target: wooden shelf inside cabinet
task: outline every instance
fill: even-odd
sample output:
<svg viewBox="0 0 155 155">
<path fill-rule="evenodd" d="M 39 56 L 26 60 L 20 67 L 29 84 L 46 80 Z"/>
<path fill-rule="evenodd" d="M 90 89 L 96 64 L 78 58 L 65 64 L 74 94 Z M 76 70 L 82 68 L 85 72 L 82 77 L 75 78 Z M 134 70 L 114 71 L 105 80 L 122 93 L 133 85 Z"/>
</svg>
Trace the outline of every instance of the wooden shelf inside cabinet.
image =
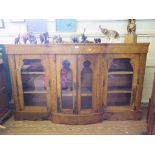
<svg viewBox="0 0 155 155">
<path fill-rule="evenodd" d="M 127 74 L 133 74 L 133 72 L 131 71 L 111 71 L 107 74 L 110 75 L 116 75 L 114 74 L 121 75 L 127 75 L 125 74 L 129 75 Z"/>
<path fill-rule="evenodd" d="M 114 93 L 112 94 L 117 93 L 115 94 L 119 93 L 117 94 L 122 93 L 131 93 L 133 92 L 129 89 L 125 89 L 127 90 L 123 89 L 122 90 L 120 89 L 115 89 L 113 90 L 108 90 L 109 95 L 110 94 Z"/>
<path fill-rule="evenodd" d="M 40 75 L 41 73 L 41 75 L 46 73 L 44 72 L 23 72 L 20 74 L 25 75 L 34 75 L 32 74 L 36 75 Z"/>
<path fill-rule="evenodd" d="M 25 91 L 22 93 L 27 94 L 47 94 L 47 91 L 41 91 L 37 90 L 39 91 Z"/>
<path fill-rule="evenodd" d="M 62 96 L 74 96 L 73 93 L 73 91 L 68 89 L 64 90 L 62 90 Z"/>
<path fill-rule="evenodd" d="M 92 96 L 92 93 L 88 93 L 90 92 L 86 93 L 88 92 L 84 93 L 81 93 L 81 96 Z"/>
</svg>

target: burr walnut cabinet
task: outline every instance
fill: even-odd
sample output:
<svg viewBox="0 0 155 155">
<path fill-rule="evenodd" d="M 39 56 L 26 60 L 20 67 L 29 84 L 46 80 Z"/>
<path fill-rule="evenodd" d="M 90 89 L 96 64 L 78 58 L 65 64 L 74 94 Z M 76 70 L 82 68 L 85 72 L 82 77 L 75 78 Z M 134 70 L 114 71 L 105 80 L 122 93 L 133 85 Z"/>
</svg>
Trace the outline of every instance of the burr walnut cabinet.
<svg viewBox="0 0 155 155">
<path fill-rule="evenodd" d="M 108 44 L 97 44 L 89 43 L 87 44 L 50 44 L 45 46 L 43 45 L 6 45 L 6 50 L 9 58 L 13 95 L 16 109 L 15 112 L 15 117 L 17 120 L 26 119 L 30 120 L 45 119 L 51 119 L 54 123 L 77 124 L 82 124 L 95 123 L 106 119 L 110 120 L 115 119 L 141 119 L 141 112 L 140 107 L 143 85 L 146 59 L 149 43 L 126 44 L 122 43 Z"/>
</svg>

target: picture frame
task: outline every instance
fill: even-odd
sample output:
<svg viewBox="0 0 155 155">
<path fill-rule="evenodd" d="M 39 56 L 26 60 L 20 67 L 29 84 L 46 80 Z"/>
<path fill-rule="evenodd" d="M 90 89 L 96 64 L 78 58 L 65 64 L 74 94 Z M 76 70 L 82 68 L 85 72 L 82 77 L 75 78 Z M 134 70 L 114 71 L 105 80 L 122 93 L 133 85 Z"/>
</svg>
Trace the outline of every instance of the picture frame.
<svg viewBox="0 0 155 155">
<path fill-rule="evenodd" d="M 14 23 L 24 23 L 25 21 L 25 19 L 11 19 L 11 22 Z"/>
<path fill-rule="evenodd" d="M 4 19 L 0 19 L 0 29 L 4 29 L 5 28 Z"/>
<path fill-rule="evenodd" d="M 27 28 L 27 32 L 30 33 L 35 33 L 40 34 L 38 33 L 48 32 L 48 21 L 45 19 L 27 19 L 26 22 Z"/>
<path fill-rule="evenodd" d="M 56 31 L 59 32 L 75 32 L 77 28 L 77 23 L 76 19 L 56 19 Z"/>
</svg>

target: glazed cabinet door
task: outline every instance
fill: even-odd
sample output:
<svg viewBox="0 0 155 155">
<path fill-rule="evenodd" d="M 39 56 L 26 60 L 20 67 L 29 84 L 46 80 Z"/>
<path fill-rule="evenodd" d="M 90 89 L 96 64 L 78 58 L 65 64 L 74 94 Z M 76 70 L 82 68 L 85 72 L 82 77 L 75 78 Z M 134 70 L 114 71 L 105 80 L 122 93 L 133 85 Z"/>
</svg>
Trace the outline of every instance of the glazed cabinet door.
<svg viewBox="0 0 155 155">
<path fill-rule="evenodd" d="M 77 68 L 76 63 L 77 61 L 76 56 L 61 55 L 57 55 L 59 56 L 56 56 L 56 62 L 57 80 L 57 112 L 72 114 L 76 112 L 77 110 L 77 93 L 76 86 L 77 88 L 76 72 Z"/>
<path fill-rule="evenodd" d="M 137 89 L 139 82 L 139 55 L 133 54 L 111 54 L 113 55 L 109 55 L 106 57 L 107 61 L 108 74 L 107 79 L 107 100 L 106 102 L 107 106 L 112 107 L 130 107 L 133 109 L 135 109 L 138 103 L 137 102 Z"/>
<path fill-rule="evenodd" d="M 17 56 L 15 57 L 16 63 L 17 81 L 18 95 L 19 102 L 21 109 L 19 110 L 23 111 L 40 112 L 50 112 L 51 108 L 51 99 L 49 81 L 49 74 L 48 69 L 49 71 L 48 64 L 48 60 L 47 56 L 35 55 L 27 56 L 29 55 L 20 55 L 22 56 Z"/>
<path fill-rule="evenodd" d="M 82 114 L 83 113 L 88 113 L 97 112 L 98 101 L 97 94 L 97 88 L 98 78 L 97 74 L 98 66 L 97 56 L 95 55 L 79 55 L 78 58 L 78 70 L 77 74 L 78 80 L 78 112 Z"/>
</svg>

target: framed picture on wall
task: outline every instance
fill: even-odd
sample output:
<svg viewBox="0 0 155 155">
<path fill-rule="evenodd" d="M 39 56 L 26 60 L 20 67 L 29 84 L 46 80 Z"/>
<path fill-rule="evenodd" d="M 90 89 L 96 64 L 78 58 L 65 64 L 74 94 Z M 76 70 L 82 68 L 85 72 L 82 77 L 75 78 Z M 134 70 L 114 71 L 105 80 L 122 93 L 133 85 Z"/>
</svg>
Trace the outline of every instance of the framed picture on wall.
<svg viewBox="0 0 155 155">
<path fill-rule="evenodd" d="M 31 33 L 41 33 L 49 31 L 48 30 L 48 21 L 45 19 L 27 19 L 26 22 L 27 28 L 27 32 L 29 33 L 33 32 Z"/>
<path fill-rule="evenodd" d="M 59 32 L 71 32 L 76 31 L 77 25 L 77 21 L 74 19 L 56 19 L 56 31 Z"/>
<path fill-rule="evenodd" d="M 11 19 L 11 22 L 14 23 L 21 23 L 25 22 L 25 19 Z"/>
<path fill-rule="evenodd" d="M 5 28 L 4 21 L 3 19 L 0 19 L 0 29 L 4 29 Z"/>
</svg>

